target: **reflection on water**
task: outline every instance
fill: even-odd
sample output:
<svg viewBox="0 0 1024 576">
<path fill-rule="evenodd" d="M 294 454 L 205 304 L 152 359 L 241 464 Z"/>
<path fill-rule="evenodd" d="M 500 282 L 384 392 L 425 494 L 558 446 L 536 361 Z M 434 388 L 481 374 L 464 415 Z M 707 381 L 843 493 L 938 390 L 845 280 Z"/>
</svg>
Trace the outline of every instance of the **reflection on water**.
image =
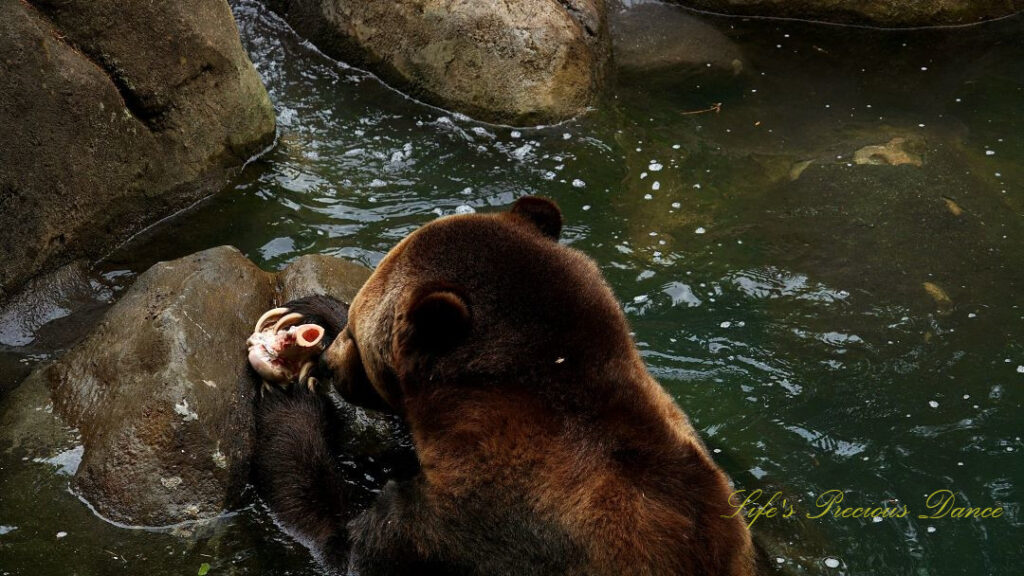
<svg viewBox="0 0 1024 576">
<path fill-rule="evenodd" d="M 623 70 L 604 104 L 591 115 L 553 127 L 515 128 L 485 125 L 410 101 L 367 74 L 322 57 L 257 4 L 244 0 L 235 7 L 245 43 L 278 108 L 279 143 L 218 196 L 141 236 L 101 264 L 102 281 L 116 292 L 151 263 L 228 242 L 265 267 L 279 268 L 303 253 L 322 252 L 374 265 L 399 238 L 439 215 L 504 207 L 524 193 L 556 198 L 566 214 L 565 241 L 593 256 L 607 275 L 633 323 L 637 342 L 653 373 L 682 404 L 739 487 L 781 491 L 802 510 L 810 510 L 818 493 L 839 488 L 854 506 L 908 505 L 914 513 L 900 520 L 761 520 L 755 528 L 773 563 L 794 574 L 1010 574 L 1024 561 L 1020 487 L 1024 484 L 1020 420 L 1024 369 L 1024 115 L 1024 17 L 966 29 L 898 33 L 787 22 L 700 17 L 724 35 L 715 39 L 742 67 L 656 68 Z M 15 451 L 0 455 L 0 573 L 64 574 L 71 562 L 84 574 L 126 570 L 185 574 L 207 561 L 216 570 L 238 573 L 317 573 L 317 567 L 255 507 L 229 518 L 198 538 L 116 529 L 97 520 L 64 490 L 74 442 L 49 455 Z M 964 505 L 1005 507 L 1000 520 L 922 520 L 925 494 L 948 487 Z M 857 165 L 856 151 L 900 137 L 914 143 L 923 165 Z M 9 389 L 40 356 L 70 341 L 0 349 L 1 390 Z"/>
</svg>

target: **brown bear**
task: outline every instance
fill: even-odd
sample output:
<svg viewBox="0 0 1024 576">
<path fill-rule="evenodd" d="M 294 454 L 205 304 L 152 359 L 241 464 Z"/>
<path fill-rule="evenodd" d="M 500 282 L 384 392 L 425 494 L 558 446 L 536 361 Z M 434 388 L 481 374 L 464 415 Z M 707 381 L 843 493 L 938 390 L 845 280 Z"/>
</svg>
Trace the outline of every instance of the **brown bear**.
<svg viewBox="0 0 1024 576">
<path fill-rule="evenodd" d="M 351 487 L 331 459 L 329 406 L 302 385 L 266 395 L 259 409 L 259 489 L 280 520 L 301 535 L 334 567 L 359 574 L 558 575 L 746 575 L 754 572 L 750 533 L 729 502 L 731 490 L 727 476 L 716 466 L 686 416 L 648 372 L 633 343 L 624 314 L 592 259 L 558 242 L 563 216 L 553 201 L 524 196 L 505 213 L 446 216 L 421 227 L 390 251 L 351 303 L 346 324 L 340 313 L 318 315 L 305 303 L 291 307 L 307 315 L 302 321 L 325 324 L 333 341 L 322 355 L 316 378 L 329 382 L 350 402 L 395 413 L 410 431 L 417 465 L 404 479 L 388 482 L 364 511 L 355 510 Z"/>
</svg>

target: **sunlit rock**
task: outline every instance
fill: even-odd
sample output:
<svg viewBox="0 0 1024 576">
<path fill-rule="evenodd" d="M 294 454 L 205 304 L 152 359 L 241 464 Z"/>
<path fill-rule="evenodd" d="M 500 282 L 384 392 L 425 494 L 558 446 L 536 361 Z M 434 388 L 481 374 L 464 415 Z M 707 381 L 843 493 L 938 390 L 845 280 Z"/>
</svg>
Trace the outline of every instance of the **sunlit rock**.
<svg viewBox="0 0 1024 576">
<path fill-rule="evenodd" d="M 604 0 L 475 0 L 471 1 L 409 0 L 394 2 L 369 2 L 354 0 L 267 0 L 267 4 L 324 52 L 351 64 L 366 68 L 419 99 L 484 120 L 520 124 L 531 124 L 562 120 L 579 114 L 595 103 L 609 53 Z"/>
</svg>

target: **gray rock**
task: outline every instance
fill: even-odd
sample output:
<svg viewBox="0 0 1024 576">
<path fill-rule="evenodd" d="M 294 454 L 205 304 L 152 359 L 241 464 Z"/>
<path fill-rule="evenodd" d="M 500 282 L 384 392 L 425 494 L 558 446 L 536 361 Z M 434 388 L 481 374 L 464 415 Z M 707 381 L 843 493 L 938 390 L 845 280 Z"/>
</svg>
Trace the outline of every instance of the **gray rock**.
<svg viewBox="0 0 1024 576">
<path fill-rule="evenodd" d="M 974 23 L 1013 14 L 1024 9 L 1024 0 L 991 0 L 985 1 L 967 0 L 785 0 L 672 0 L 677 3 L 685 6 L 722 13 L 749 16 L 765 16 L 901 27 L 906 26 L 932 26 Z"/>
<path fill-rule="evenodd" d="M 261 82 L 243 50 L 226 0 L 169 2 L 94 0 L 0 0 L 0 128 L 0 249 L 0 301 L 8 297 L 34 275 L 79 258 L 94 259 L 145 226 L 176 211 L 219 188 L 231 171 L 273 140 L 274 112 Z"/>
<path fill-rule="evenodd" d="M 402 0 L 394 2 L 368 2 L 360 0 L 266 0 L 271 8 L 280 14 L 300 33 L 329 55 L 372 71 L 387 81 L 425 101 L 487 121 L 523 124 L 562 120 L 585 111 L 594 102 L 603 79 L 608 50 L 604 0 L 460 0 Z"/>
<path fill-rule="evenodd" d="M 330 294 L 348 303 L 372 273 L 368 268 L 355 263 L 323 255 L 315 254 L 301 257 L 278 274 L 281 287 L 280 303 L 312 295 Z"/>
<path fill-rule="evenodd" d="M 304 256 L 279 275 L 261 271 L 233 247 L 218 247 L 170 262 L 158 263 L 145 273 L 109 311 L 94 331 L 57 362 L 34 373 L 22 387 L 31 391 L 40 379 L 50 387 L 55 412 L 80 431 L 85 451 L 71 485 L 104 517 L 123 524 L 157 526 L 216 516 L 239 501 L 248 479 L 254 437 L 253 401 L 258 385 L 247 364 L 245 343 L 257 318 L 267 309 L 293 296 L 321 292 L 349 301 L 368 272 L 363 268 L 321 256 Z"/>
</svg>

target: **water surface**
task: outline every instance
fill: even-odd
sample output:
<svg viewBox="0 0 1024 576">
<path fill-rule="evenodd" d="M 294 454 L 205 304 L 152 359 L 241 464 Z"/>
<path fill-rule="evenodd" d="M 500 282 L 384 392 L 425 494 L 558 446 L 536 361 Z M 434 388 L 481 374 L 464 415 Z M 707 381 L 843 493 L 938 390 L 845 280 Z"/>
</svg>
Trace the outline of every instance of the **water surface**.
<svg viewBox="0 0 1024 576">
<path fill-rule="evenodd" d="M 733 42 L 742 55 L 743 72 L 697 67 L 622 72 L 595 112 L 557 126 L 518 129 L 484 124 L 410 100 L 363 72 L 324 57 L 256 3 L 241 0 L 234 5 L 244 42 L 278 109 L 279 143 L 217 196 L 140 236 L 96 267 L 95 303 L 79 315 L 48 308 L 56 321 L 0 346 L 0 403 L 30 369 L 85 333 L 101 309 L 150 264 L 228 242 L 265 268 L 278 269 L 302 254 L 326 253 L 374 266 L 402 236 L 440 215 L 505 208 L 521 194 L 541 194 L 559 201 L 567 222 L 563 239 L 596 259 L 625 308 L 649 368 L 682 405 L 739 488 L 779 491 L 798 508 L 797 518 L 759 520 L 754 532 L 780 570 L 797 574 L 1014 574 L 1024 562 L 1022 403 L 1024 380 L 1024 35 L 1024 17 L 962 29 L 895 32 L 802 23 L 700 16 Z M 26 447 L 0 453 L 0 574 L 191 574 L 208 562 L 212 573 L 320 574 L 304 549 L 280 533 L 257 503 L 210 526 L 159 532 L 117 528 L 96 518 L 65 488 L 75 459 L 73 434 L 57 460 Z M 904 519 L 799 519 L 819 494 L 839 488 L 852 506 L 909 506 L 913 514 Z M 948 488 L 963 505 L 1004 507 L 1003 519 L 919 520 L 927 493 Z M 911 140 L 924 165 L 855 165 L 854 151 L 898 137 Z"/>
</svg>

